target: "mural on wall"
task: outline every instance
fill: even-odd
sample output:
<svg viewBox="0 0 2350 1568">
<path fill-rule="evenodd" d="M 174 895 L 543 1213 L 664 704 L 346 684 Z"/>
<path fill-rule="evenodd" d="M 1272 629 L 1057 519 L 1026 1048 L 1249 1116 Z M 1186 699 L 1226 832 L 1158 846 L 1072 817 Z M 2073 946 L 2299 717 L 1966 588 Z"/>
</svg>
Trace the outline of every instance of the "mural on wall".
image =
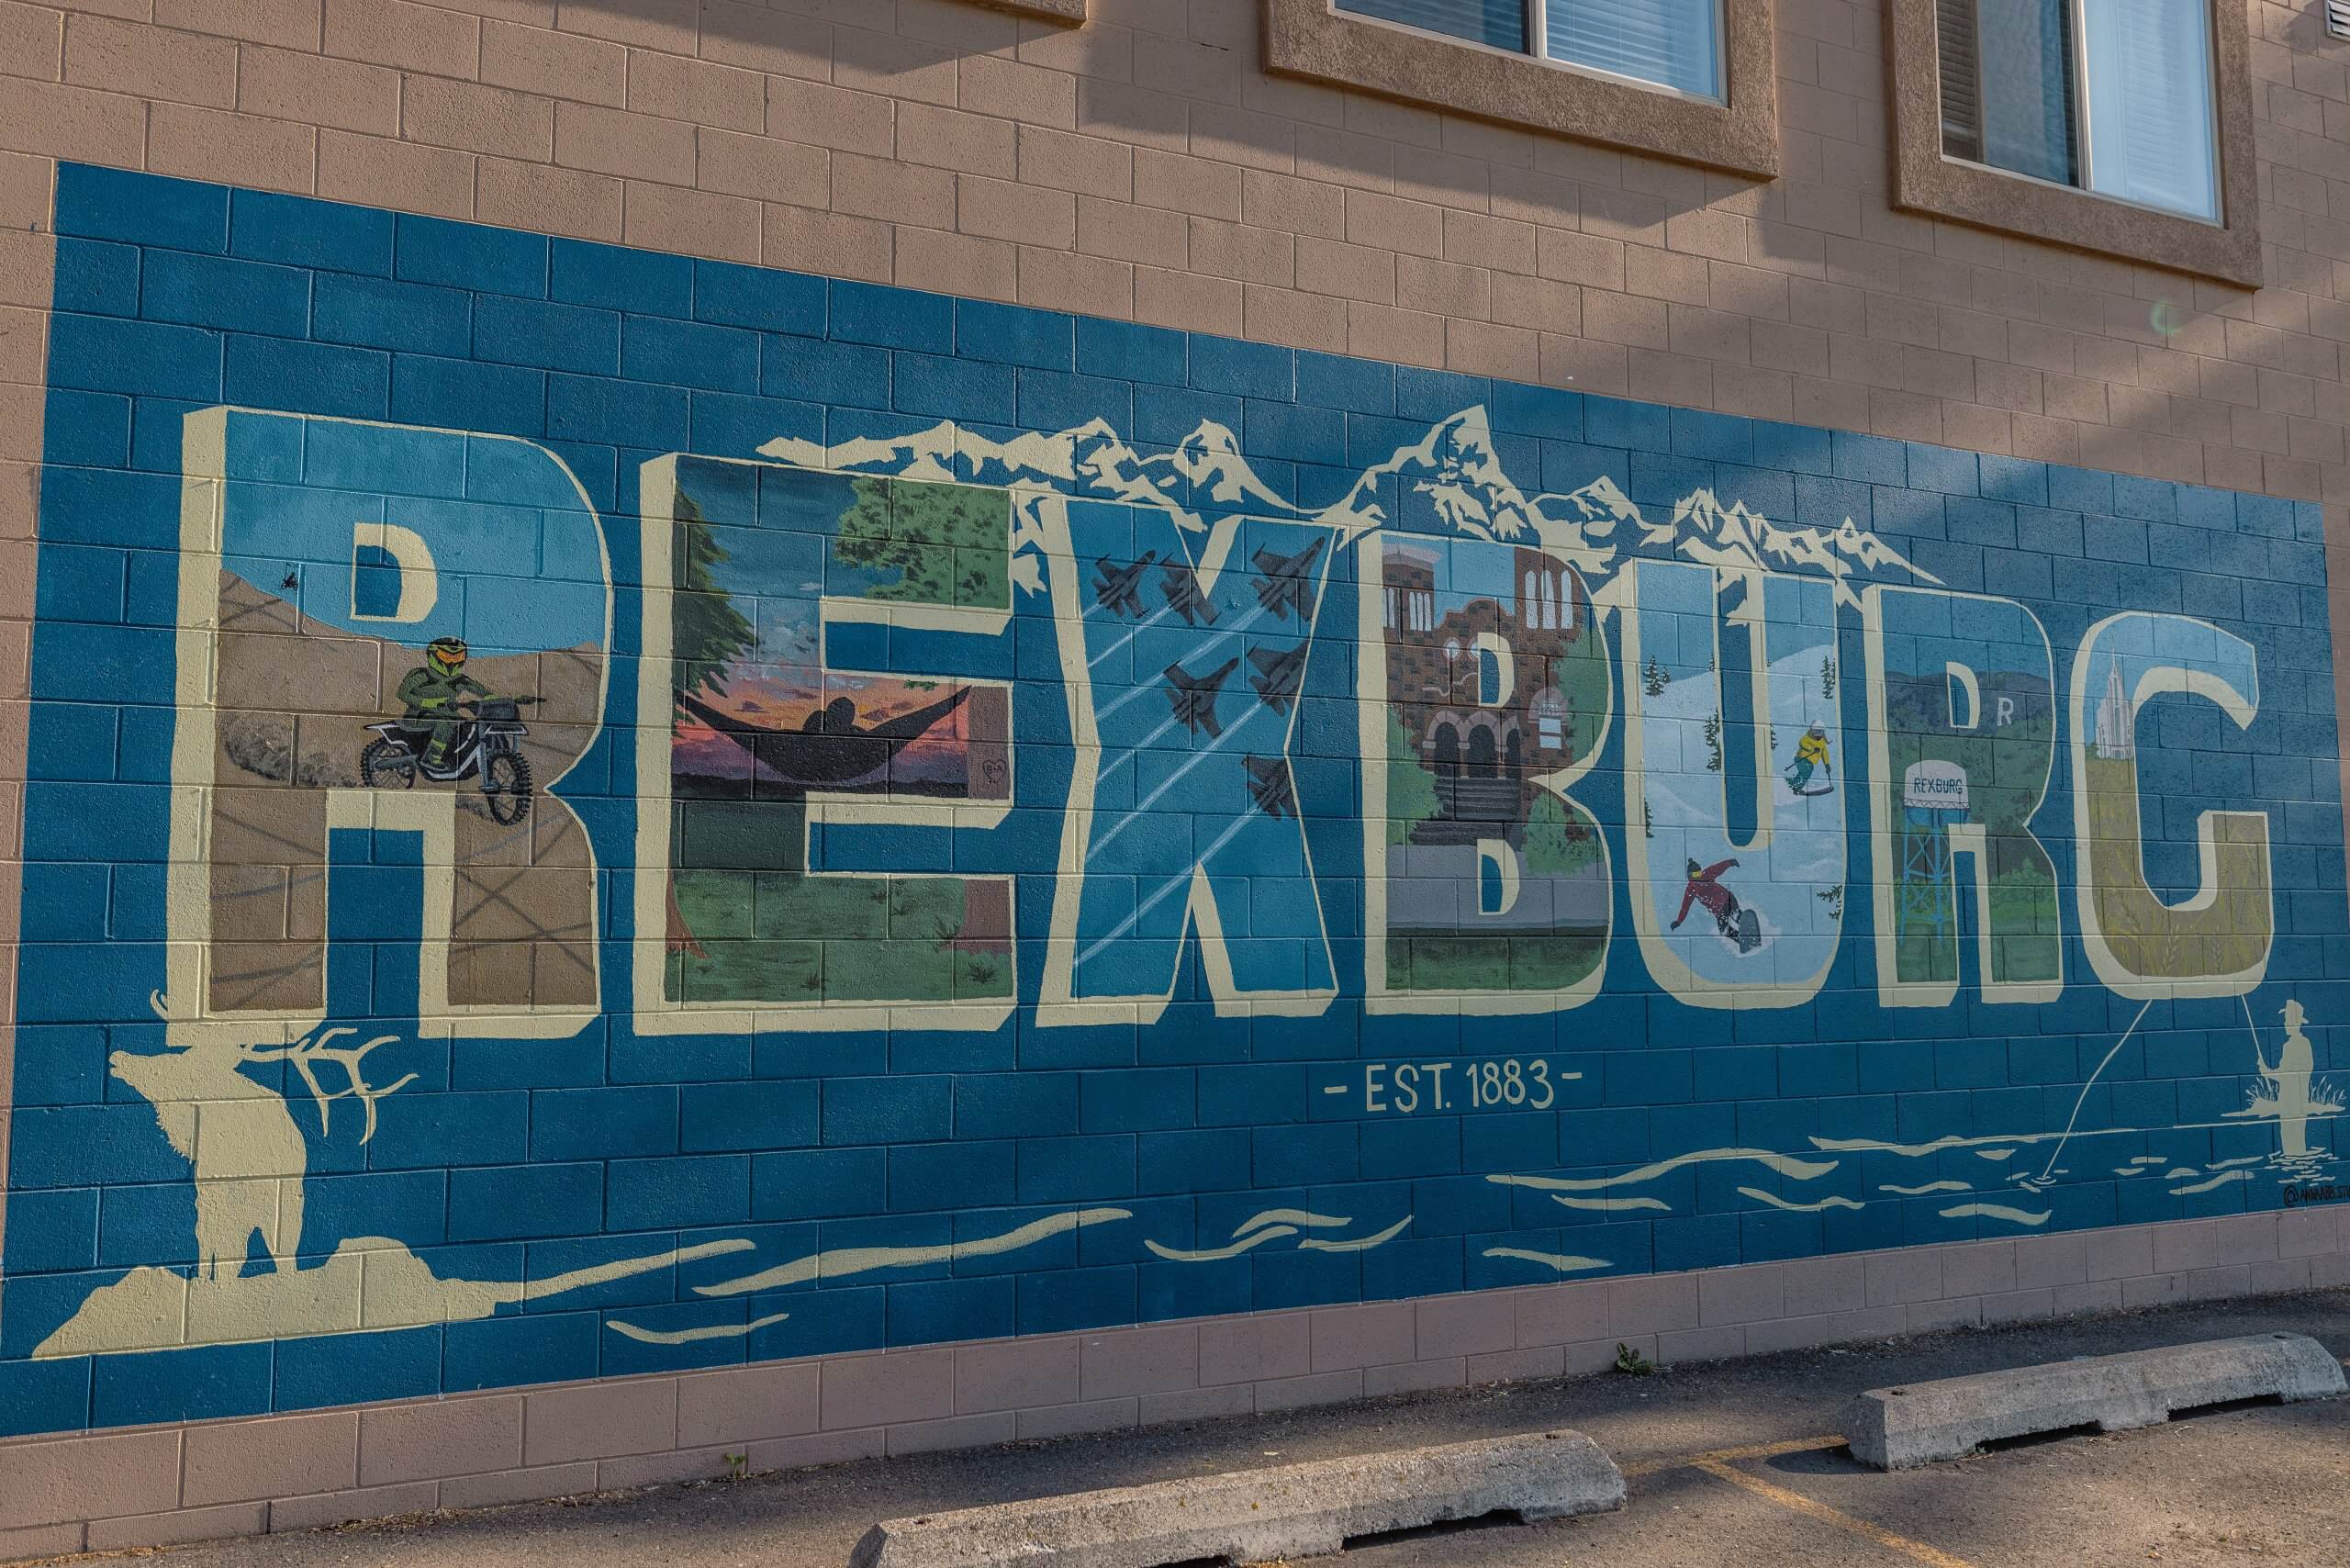
<svg viewBox="0 0 2350 1568">
<path fill-rule="evenodd" d="M 71 166 L 61 176 L 17 1057 L 0 1268 L 0 1431 L 51 1430 L 2279 1207 L 2341 1194 L 2343 848 L 2320 536 L 2314 507 Z"/>
</svg>

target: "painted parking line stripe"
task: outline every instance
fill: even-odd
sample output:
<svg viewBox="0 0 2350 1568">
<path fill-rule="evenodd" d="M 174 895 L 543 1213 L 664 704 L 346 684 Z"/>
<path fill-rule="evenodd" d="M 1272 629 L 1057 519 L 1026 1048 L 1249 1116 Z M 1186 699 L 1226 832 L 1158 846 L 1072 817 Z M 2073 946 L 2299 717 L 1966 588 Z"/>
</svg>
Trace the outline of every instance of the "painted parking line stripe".
<svg viewBox="0 0 2350 1568">
<path fill-rule="evenodd" d="M 1735 1469 L 1718 1461 L 1707 1458 L 1695 1461 L 1693 1467 L 1781 1506 L 1869 1540 L 1934 1568 L 1974 1568 L 1966 1561 L 1846 1514 L 1810 1498 Z"/>
<path fill-rule="evenodd" d="M 1711 1450 L 1692 1455 L 1639 1461 L 1622 1466 L 1622 1473 L 1629 1480 L 1703 1464 L 1708 1462 L 1727 1462 L 1774 1458 L 1792 1453 L 1825 1450 L 1844 1446 L 1847 1439 L 1841 1436 L 1830 1435 Z"/>
</svg>

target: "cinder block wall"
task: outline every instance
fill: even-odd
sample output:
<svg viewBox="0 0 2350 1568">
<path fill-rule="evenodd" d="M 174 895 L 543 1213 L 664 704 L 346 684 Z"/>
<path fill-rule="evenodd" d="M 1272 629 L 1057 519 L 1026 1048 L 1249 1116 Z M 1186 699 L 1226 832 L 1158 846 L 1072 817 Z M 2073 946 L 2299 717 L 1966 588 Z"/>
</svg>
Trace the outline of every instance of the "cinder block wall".
<svg viewBox="0 0 2350 1568">
<path fill-rule="evenodd" d="M 1785 175 L 1759 184 L 1267 75 L 1255 0 L 1095 0 L 1082 28 L 955 0 L 100 0 L 62 6 L 0 0 L 0 1086 L 9 1081 L 27 721 L 56 162 L 103 164 L 1718 411 L 2323 503 L 2334 604 L 2350 578 L 2343 344 L 2350 336 L 2340 169 L 2350 133 L 2350 48 L 2326 39 L 2315 5 L 2249 0 L 2268 286 L 2255 293 L 1896 212 L 1889 202 L 1882 7 L 1866 0 L 1778 0 L 1776 34 Z M 0 1442 L 0 1557 L 117 1547 L 712 1473 L 731 1448 L 778 1465 L 1595 1366 L 1623 1339 L 1684 1358 L 2093 1307 L 2346 1282 L 2350 1209 L 2317 1208 L 2181 1224 L 879 1355 L 285 1417 Z"/>
</svg>

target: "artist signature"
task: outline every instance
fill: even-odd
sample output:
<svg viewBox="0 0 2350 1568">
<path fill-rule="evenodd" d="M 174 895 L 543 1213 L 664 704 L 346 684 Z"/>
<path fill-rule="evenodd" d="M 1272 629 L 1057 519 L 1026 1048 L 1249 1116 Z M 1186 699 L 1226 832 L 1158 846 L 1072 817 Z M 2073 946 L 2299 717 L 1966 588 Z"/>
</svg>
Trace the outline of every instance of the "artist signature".
<svg viewBox="0 0 2350 1568">
<path fill-rule="evenodd" d="M 2350 1185 L 2327 1183 L 2304 1186 L 2285 1185 L 2282 1190 L 2282 1201 L 2285 1207 L 2294 1208 L 2304 1204 L 2350 1201 Z"/>
</svg>

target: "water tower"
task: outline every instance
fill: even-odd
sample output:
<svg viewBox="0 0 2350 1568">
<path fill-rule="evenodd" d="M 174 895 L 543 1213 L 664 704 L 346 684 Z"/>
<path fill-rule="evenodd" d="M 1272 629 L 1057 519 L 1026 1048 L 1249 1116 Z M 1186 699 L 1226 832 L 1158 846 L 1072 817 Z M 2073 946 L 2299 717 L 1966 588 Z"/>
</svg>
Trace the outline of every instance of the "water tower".
<svg viewBox="0 0 2350 1568">
<path fill-rule="evenodd" d="M 1964 819 L 1969 810 L 1967 778 L 1962 767 L 1945 759 L 1925 759 L 1909 766 L 1904 775 L 1901 870 L 1896 902 L 1897 941 L 1915 935 L 1926 938 L 1936 951 L 1951 935 L 1956 917 L 1949 834 L 1951 825 Z"/>
</svg>

